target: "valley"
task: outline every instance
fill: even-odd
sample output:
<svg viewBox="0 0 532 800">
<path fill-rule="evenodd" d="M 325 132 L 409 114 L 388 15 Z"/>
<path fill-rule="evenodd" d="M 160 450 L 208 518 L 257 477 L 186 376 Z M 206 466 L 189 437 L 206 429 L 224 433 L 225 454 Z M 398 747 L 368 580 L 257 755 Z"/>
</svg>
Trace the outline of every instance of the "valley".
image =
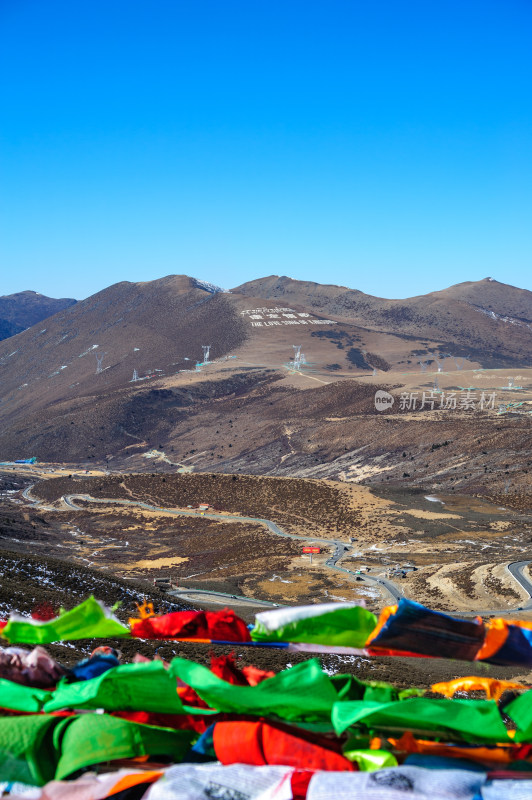
<svg viewBox="0 0 532 800">
<path fill-rule="evenodd" d="M 209 473 L 181 474 L 145 473 L 80 477 L 48 477 L 9 499 L 31 514 L 39 514 L 49 526 L 48 536 L 27 540 L 0 534 L 5 546 L 44 553 L 53 548 L 60 557 L 126 580 L 150 582 L 166 578 L 186 596 L 186 590 L 212 592 L 280 605 L 331 600 L 362 601 L 376 612 L 402 595 L 441 610 L 462 613 L 514 613 L 528 618 L 530 595 L 506 567 L 532 555 L 531 515 L 469 497 L 431 497 L 416 489 L 376 489 L 338 482 Z M 301 549 L 312 544 L 322 550 L 311 559 Z"/>
</svg>

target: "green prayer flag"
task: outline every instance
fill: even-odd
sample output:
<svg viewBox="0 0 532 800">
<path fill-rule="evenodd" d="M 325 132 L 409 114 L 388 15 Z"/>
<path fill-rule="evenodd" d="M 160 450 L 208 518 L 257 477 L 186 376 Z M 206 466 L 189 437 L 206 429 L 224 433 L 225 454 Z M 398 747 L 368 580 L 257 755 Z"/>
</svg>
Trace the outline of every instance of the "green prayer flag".
<svg viewBox="0 0 532 800">
<path fill-rule="evenodd" d="M 343 749 L 343 753 L 346 758 L 351 761 L 357 763 L 360 771 L 373 771 L 385 768 L 398 766 L 397 760 L 391 752 L 383 750 L 371 749 L 351 749 L 348 741 Z"/>
<path fill-rule="evenodd" d="M 15 781 L 40 786 L 55 778 L 56 766 L 60 756 L 60 746 L 61 736 L 54 736 L 54 731 L 62 732 L 71 722 L 73 718 L 64 719 L 42 715 L 32 715 L 28 716 L 0 718 L 0 780 Z"/>
<path fill-rule="evenodd" d="M 145 756 L 170 758 L 173 762 L 181 762 L 188 751 L 192 741 L 198 735 L 192 731 L 176 730 L 135 723 L 105 714 L 85 714 L 77 717 L 72 725 L 68 727 L 64 734 L 61 745 L 61 755 L 58 762 L 55 776 L 57 780 L 63 780 L 77 770 L 100 763 L 120 759 L 127 759 Z"/>
<path fill-rule="evenodd" d="M 268 611 L 257 614 L 255 626 L 251 632 L 252 640 L 270 642 L 280 641 L 309 643 L 363 648 L 368 637 L 378 622 L 374 614 L 362 607 L 351 603 L 327 603 Z"/>
<path fill-rule="evenodd" d="M 359 700 L 370 700 L 380 702 L 387 702 L 400 699 L 400 693 L 393 685 L 380 681 L 372 681 L 364 682 L 352 675 L 346 674 L 340 674 L 330 677 L 338 694 L 338 701 Z"/>
<path fill-rule="evenodd" d="M 51 693 L 44 690 L 19 684 L 7 679 L 0 679 L 0 708 L 16 711 L 31 713 L 35 713 L 41 711 L 45 701 L 51 697 Z"/>
<path fill-rule="evenodd" d="M 11 643 L 44 644 L 58 641 L 97 638 L 109 638 L 130 636 L 129 629 L 125 626 L 101 603 L 91 596 L 87 600 L 56 618 L 44 622 L 23 617 L 19 615 L 12 615 L 2 631 L 2 636 Z"/>
<path fill-rule="evenodd" d="M 183 713 L 183 707 L 177 692 L 176 678 L 166 669 L 160 660 L 146 663 L 120 665 L 108 670 L 100 676 L 84 681 L 69 683 L 62 681 L 44 707 L 45 713 L 67 708 L 76 709 L 90 709 L 101 708 L 107 711 L 139 711 L 176 714 Z"/>
<path fill-rule="evenodd" d="M 333 706 L 332 719 L 335 731 L 339 735 L 349 727 L 361 723 L 369 728 L 392 729 L 396 728 L 427 731 L 450 732 L 458 734 L 467 742 L 506 742 L 510 741 L 495 701 L 476 700 L 416 698 L 411 698 L 398 702 L 382 703 L 363 700 L 348 702 L 338 702 Z"/>
<path fill-rule="evenodd" d="M 414 696 L 423 696 L 426 691 L 415 688 L 400 690 L 388 683 L 381 681 L 370 681 L 364 682 L 352 675 L 348 674 L 339 674 L 331 677 L 331 680 L 338 694 L 338 701 L 363 700 L 369 700 L 383 703 L 398 700 L 402 700 Z"/>
<path fill-rule="evenodd" d="M 0 780 L 18 781 L 32 785 L 42 786 L 49 781 L 65 779 L 78 770 L 95 765 L 119 759 L 129 759 L 144 756 L 168 758 L 175 762 L 181 761 L 189 749 L 195 733 L 191 731 L 174 730 L 136 723 L 107 715 L 93 714 L 85 714 L 66 718 L 44 715 L 0 718 Z"/>
<path fill-rule="evenodd" d="M 528 690 L 504 707 L 504 711 L 515 723 L 518 727 L 514 741 L 519 742 L 529 742 L 532 738 L 532 690 Z"/>
<path fill-rule="evenodd" d="M 244 713 L 262 715 L 276 715 L 286 720 L 303 719 L 330 718 L 331 709 L 337 698 L 337 693 L 331 680 L 322 670 L 318 660 L 312 659 L 285 670 L 253 687 L 232 685 L 213 674 L 208 668 L 185 659 L 176 658 L 171 661 L 170 670 L 172 674 L 196 690 L 200 697 L 212 707 L 223 712 Z"/>
<path fill-rule="evenodd" d="M 337 701 L 356 700 L 363 699 L 367 684 L 353 675 L 347 674 L 335 674 L 330 679 L 337 693 Z"/>
</svg>

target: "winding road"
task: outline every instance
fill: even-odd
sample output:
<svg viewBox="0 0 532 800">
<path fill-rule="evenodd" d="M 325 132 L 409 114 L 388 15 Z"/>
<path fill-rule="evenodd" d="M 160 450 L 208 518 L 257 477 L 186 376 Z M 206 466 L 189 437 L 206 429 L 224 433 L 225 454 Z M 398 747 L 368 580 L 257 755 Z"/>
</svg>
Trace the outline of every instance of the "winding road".
<svg viewBox="0 0 532 800">
<path fill-rule="evenodd" d="M 321 544 L 328 546 L 334 545 L 335 549 L 333 555 L 324 563 L 327 567 L 361 579 L 365 582 L 381 585 L 387 590 L 395 603 L 404 595 L 391 581 L 359 575 L 355 571 L 336 565 L 339 560 L 349 548 L 344 542 L 337 540 L 302 536 L 285 532 L 276 523 L 267 519 L 213 512 L 199 512 L 188 510 L 173 509 L 156 506 L 140 501 L 121 499 L 95 498 L 87 494 L 69 494 L 61 498 L 66 505 L 73 509 L 80 510 L 74 501 L 81 500 L 85 502 L 133 506 L 154 512 L 162 512 L 178 516 L 201 517 L 218 521 L 243 522 L 249 522 L 262 525 L 275 534 L 282 537 L 298 540 L 307 545 L 314 545 Z M 234 597 L 228 594 L 223 597 Z"/>
<path fill-rule="evenodd" d="M 76 510 L 82 510 L 80 506 L 76 505 L 75 500 L 108 505 L 113 504 L 138 507 L 153 512 L 161 512 L 176 516 L 201 517 L 218 521 L 249 522 L 262 525 L 276 535 L 301 541 L 306 545 L 322 544 L 329 547 L 333 544 L 335 549 L 333 555 L 325 561 L 325 566 L 364 582 L 382 587 L 396 604 L 404 595 L 401 589 L 390 580 L 358 574 L 354 571 L 342 566 L 337 563 L 350 549 L 343 541 L 286 533 L 275 522 L 266 519 L 215 512 L 202 512 L 161 507 L 146 503 L 142 501 L 112 498 L 95 498 L 88 494 L 69 494 L 61 497 L 61 501 L 69 508 Z M 460 616 L 471 616 L 493 614 L 507 614 L 513 611 L 532 611 L 532 582 L 523 574 L 530 561 L 516 561 L 506 565 L 510 574 L 530 597 L 517 609 L 500 609 L 488 611 L 471 612 Z M 204 590 L 176 589 L 168 593 L 188 599 L 204 597 L 210 602 L 215 602 L 218 597 L 225 603 L 229 598 L 239 604 L 248 604 L 279 608 L 280 604 L 257 599 Z M 45 510 L 58 510 L 45 504 L 30 495 L 34 484 L 23 490 L 22 495 L 28 502 Z"/>
<path fill-rule="evenodd" d="M 529 595 L 529 600 L 522 606 L 522 610 L 532 610 L 532 582 L 524 575 L 524 570 L 531 562 L 527 560 L 514 562 L 507 564 L 507 569 L 512 576 Z"/>
</svg>

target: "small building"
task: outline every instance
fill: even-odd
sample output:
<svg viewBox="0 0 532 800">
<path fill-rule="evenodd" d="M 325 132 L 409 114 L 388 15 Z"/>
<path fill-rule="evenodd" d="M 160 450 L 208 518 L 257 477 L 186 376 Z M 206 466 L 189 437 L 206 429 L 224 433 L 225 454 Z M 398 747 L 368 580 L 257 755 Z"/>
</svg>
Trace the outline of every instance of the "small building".
<svg viewBox="0 0 532 800">
<path fill-rule="evenodd" d="M 198 507 L 200 511 L 204 511 L 208 510 L 209 506 L 209 504 L 201 503 Z"/>
</svg>

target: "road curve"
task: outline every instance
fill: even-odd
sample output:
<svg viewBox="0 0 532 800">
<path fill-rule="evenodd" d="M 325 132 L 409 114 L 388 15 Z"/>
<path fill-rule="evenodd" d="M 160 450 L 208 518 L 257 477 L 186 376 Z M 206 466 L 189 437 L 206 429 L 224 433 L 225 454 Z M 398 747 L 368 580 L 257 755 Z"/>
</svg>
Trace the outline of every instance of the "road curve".
<svg viewBox="0 0 532 800">
<path fill-rule="evenodd" d="M 156 512 L 162 512 L 178 516 L 199 517 L 215 520 L 258 523 L 264 526 L 273 533 L 283 537 L 301 541 L 306 544 L 321 544 L 328 546 L 334 545 L 335 549 L 333 555 L 324 563 L 327 567 L 357 578 L 361 578 L 362 582 L 377 585 L 389 593 L 395 603 L 404 595 L 398 586 L 385 579 L 359 575 L 354 571 L 336 564 L 349 548 L 343 541 L 313 537 L 302 536 L 285 532 L 275 523 L 268 519 L 212 512 L 198 512 L 190 510 L 173 509 L 151 505 L 142 501 L 136 501 L 124 499 L 100 498 L 95 498 L 87 494 L 69 494 L 60 498 L 68 507 L 77 510 L 81 510 L 73 501 L 80 500 L 87 502 L 133 506 Z"/>
<path fill-rule="evenodd" d="M 162 512 L 177 516 L 202 517 L 215 520 L 258 523 L 264 526 L 274 534 L 312 544 L 334 545 L 335 549 L 333 555 L 325 561 L 325 566 L 348 575 L 361 578 L 363 583 L 376 584 L 386 590 L 396 604 L 404 595 L 400 588 L 389 579 L 358 575 L 354 571 L 336 564 L 348 550 L 348 546 L 342 541 L 336 540 L 302 536 L 285 532 L 274 522 L 266 519 L 212 512 L 201 512 L 160 507 L 142 501 L 107 498 L 95 498 L 88 494 L 67 494 L 60 499 L 72 510 L 81 510 L 75 503 L 75 499 L 94 503 L 123 505 L 139 507 L 151 511 Z M 522 572 L 531 562 L 524 560 L 507 564 L 506 567 L 511 575 L 530 597 L 518 609 L 484 610 L 460 615 L 467 616 L 498 614 L 506 614 L 516 611 L 532 611 L 532 582 Z M 268 606 L 275 606 L 275 603 L 203 590 L 175 590 L 171 593 L 183 596 L 187 594 L 196 596 L 200 594 Z M 26 500 L 36 506 L 46 507 L 37 499 L 31 496 L 32 484 L 22 494 Z"/>
<path fill-rule="evenodd" d="M 530 563 L 530 561 L 525 560 L 521 561 L 513 562 L 507 565 L 507 569 L 512 576 L 529 595 L 529 599 L 525 602 L 521 608 L 524 610 L 532 610 L 532 582 L 524 575 L 524 570 Z"/>
</svg>

